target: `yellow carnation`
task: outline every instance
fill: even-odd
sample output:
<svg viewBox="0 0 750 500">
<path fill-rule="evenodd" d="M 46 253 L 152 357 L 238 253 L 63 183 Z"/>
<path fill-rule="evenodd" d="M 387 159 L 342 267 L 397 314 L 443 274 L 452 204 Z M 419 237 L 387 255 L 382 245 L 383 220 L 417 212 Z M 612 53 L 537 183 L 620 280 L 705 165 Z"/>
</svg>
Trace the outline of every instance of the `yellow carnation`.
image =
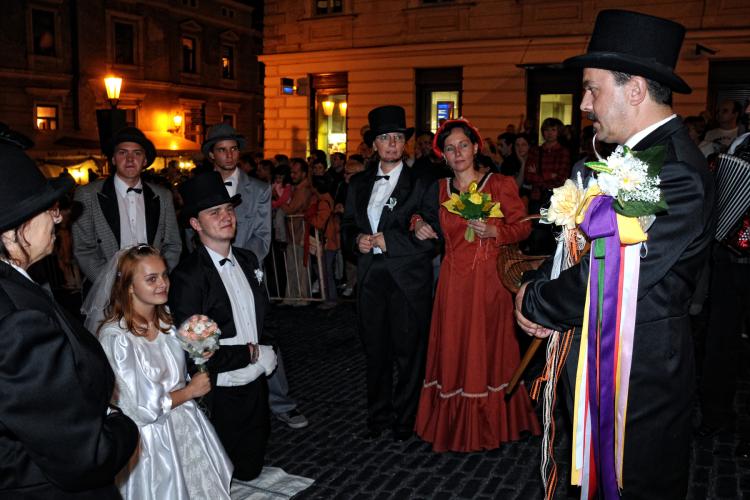
<svg viewBox="0 0 750 500">
<path fill-rule="evenodd" d="M 483 203 L 483 199 L 482 195 L 478 192 L 473 192 L 469 197 L 469 201 L 474 204 L 476 205 L 480 205 Z"/>
<path fill-rule="evenodd" d="M 572 180 L 568 180 L 560 187 L 553 189 L 553 193 L 550 206 L 546 214 L 546 219 L 551 223 L 571 229 L 575 228 L 576 222 L 576 216 L 579 206 L 582 201 L 582 194 L 575 184 Z"/>
</svg>

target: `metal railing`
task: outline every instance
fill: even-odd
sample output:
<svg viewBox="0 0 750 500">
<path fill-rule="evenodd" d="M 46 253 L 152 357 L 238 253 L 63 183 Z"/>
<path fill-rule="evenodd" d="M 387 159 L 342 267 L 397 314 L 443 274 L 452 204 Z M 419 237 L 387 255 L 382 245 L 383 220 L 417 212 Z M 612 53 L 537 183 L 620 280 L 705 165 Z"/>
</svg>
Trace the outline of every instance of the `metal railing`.
<svg viewBox="0 0 750 500">
<path fill-rule="evenodd" d="M 269 295 L 271 300 L 282 300 L 289 303 L 322 302 L 328 297 L 325 280 L 324 250 L 322 242 L 318 238 L 317 231 L 311 229 L 310 236 L 306 236 L 308 223 L 304 221 L 304 215 L 288 215 L 284 218 L 287 231 L 287 242 L 274 241 L 269 256 L 271 260 L 271 264 L 267 270 L 273 279 L 273 283 L 269 288 Z M 316 278 L 319 285 L 320 297 L 314 297 L 312 291 L 314 282 Z M 305 238 L 309 238 L 307 265 L 304 266 Z M 310 252 L 314 248 L 319 251 Z"/>
</svg>

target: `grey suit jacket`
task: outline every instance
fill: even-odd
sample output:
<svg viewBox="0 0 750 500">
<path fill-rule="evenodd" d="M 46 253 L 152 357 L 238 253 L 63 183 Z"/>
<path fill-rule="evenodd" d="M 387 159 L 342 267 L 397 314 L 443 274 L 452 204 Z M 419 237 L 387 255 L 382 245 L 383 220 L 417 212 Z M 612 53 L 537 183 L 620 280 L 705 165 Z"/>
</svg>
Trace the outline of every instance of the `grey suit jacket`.
<svg viewBox="0 0 750 500">
<path fill-rule="evenodd" d="M 120 248 L 120 227 L 119 211 L 113 177 L 111 176 L 77 188 L 74 199 L 82 205 L 82 214 L 72 225 L 73 245 L 73 253 L 81 269 L 88 280 L 93 282 L 109 260 Z M 143 182 L 143 189 L 148 243 L 160 250 L 165 259 L 170 270 L 177 266 L 182 248 L 178 225 L 175 213 L 171 192 L 161 186 Z"/>
<path fill-rule="evenodd" d="M 271 216 L 271 185 L 251 177 L 240 170 L 237 193 L 241 195 L 242 202 L 235 209 L 237 221 L 237 231 L 233 245 L 252 251 L 262 263 L 269 251 L 272 233 Z"/>
</svg>

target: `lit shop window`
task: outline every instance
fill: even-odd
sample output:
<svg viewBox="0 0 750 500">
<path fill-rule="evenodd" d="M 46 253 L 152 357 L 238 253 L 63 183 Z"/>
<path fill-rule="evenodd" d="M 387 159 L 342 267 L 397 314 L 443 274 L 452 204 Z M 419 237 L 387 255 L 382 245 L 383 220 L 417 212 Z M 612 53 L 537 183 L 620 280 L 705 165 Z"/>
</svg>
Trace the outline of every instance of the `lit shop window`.
<svg viewBox="0 0 750 500">
<path fill-rule="evenodd" d="M 35 125 L 38 130 L 51 131 L 58 129 L 58 110 L 57 106 L 51 105 L 35 105 Z"/>
<path fill-rule="evenodd" d="M 347 94 L 337 94 L 333 95 L 316 95 L 317 148 L 323 150 L 329 155 L 335 152 L 346 153 L 347 137 L 347 121 L 346 117 L 347 111 Z"/>
</svg>

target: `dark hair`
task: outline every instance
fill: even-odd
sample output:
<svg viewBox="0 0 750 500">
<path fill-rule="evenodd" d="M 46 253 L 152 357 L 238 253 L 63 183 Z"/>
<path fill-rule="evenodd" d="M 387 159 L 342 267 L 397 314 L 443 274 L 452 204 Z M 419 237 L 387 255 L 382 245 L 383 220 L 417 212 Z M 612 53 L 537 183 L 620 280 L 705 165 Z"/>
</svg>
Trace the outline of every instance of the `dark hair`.
<svg viewBox="0 0 750 500">
<path fill-rule="evenodd" d="M 307 173 L 308 171 L 308 166 L 307 162 L 303 159 L 299 157 L 292 157 L 289 163 L 290 167 L 295 165 L 293 164 L 299 164 L 301 167 L 302 172 Z"/>
<path fill-rule="evenodd" d="M 483 166 L 488 168 L 492 172 L 496 172 L 498 171 L 497 167 L 493 161 L 491 157 L 478 153 L 475 158 L 474 165 L 475 170 L 479 170 L 479 167 Z"/>
<path fill-rule="evenodd" d="M 290 161 L 287 155 L 281 154 L 275 154 L 274 158 L 277 164 L 288 164 L 291 162 Z"/>
<path fill-rule="evenodd" d="M 322 194 L 331 193 L 331 181 L 329 177 L 322 175 L 316 175 L 312 177 L 312 186 L 318 193 Z"/>
<path fill-rule="evenodd" d="M 440 131 L 437 137 L 437 146 L 440 151 L 443 151 L 444 147 L 445 141 L 455 128 L 460 128 L 473 144 L 479 144 L 480 139 L 470 127 L 459 121 L 449 124 Z"/>
<path fill-rule="evenodd" d="M 255 167 L 257 164 L 254 157 L 254 153 L 247 152 L 241 154 L 239 160 L 243 162 L 245 162 Z"/>
<path fill-rule="evenodd" d="M 672 90 L 668 86 L 644 77 L 646 81 L 649 95 L 658 104 L 672 106 Z M 616 71 L 611 71 L 614 77 L 615 82 L 617 86 L 621 86 L 628 82 L 633 76 L 632 74 Z"/>
<path fill-rule="evenodd" d="M 359 154 L 351 154 L 349 158 L 350 160 L 354 160 L 364 165 L 365 164 L 365 160 L 363 156 Z"/>
<path fill-rule="evenodd" d="M 344 162 L 346 162 L 346 155 L 343 153 L 339 152 L 335 152 L 331 154 L 331 159 L 335 158 L 339 158 Z"/>
<path fill-rule="evenodd" d="M 35 214 L 31 217 L 30 217 L 20 225 L 14 229 L 12 229 L 14 236 L 14 242 L 19 242 L 18 246 L 24 257 L 24 262 L 20 262 L 13 258 L 1 238 L 0 239 L 0 257 L 10 262 L 15 262 L 18 264 L 25 264 L 29 262 L 30 256 L 21 242 L 28 246 L 28 241 L 23 234 L 31 219 L 38 214 Z"/>
<path fill-rule="evenodd" d="M 259 162 L 259 166 L 261 166 L 265 167 L 269 169 L 269 171 L 273 171 L 274 167 L 273 161 L 265 159 Z M 280 164 L 280 166 L 286 165 L 284 164 Z"/>
<path fill-rule="evenodd" d="M 328 164 L 326 153 L 322 150 L 318 149 L 312 151 L 311 156 L 315 159 L 319 160 L 320 161 L 327 166 Z"/>
<path fill-rule="evenodd" d="M 283 164 L 279 165 L 272 169 L 272 174 L 275 178 L 275 176 L 283 176 L 282 184 L 285 185 L 291 184 L 290 169 L 288 165 Z"/>
<path fill-rule="evenodd" d="M 429 131 L 420 131 L 414 135 L 416 136 L 414 137 L 418 138 L 422 136 L 427 135 L 431 138 L 429 139 L 433 139 L 435 134 L 432 132 L 428 130 Z"/>
<path fill-rule="evenodd" d="M 531 138 L 530 134 L 523 132 L 525 133 L 522 133 L 516 134 L 514 141 L 514 148 L 515 146 L 515 142 L 519 139 L 524 139 L 531 147 L 533 144 L 533 142 Z"/>
<path fill-rule="evenodd" d="M 553 117 L 548 117 L 542 122 L 541 129 L 543 131 L 546 129 L 553 128 L 557 128 L 558 134 L 562 134 L 564 125 L 560 119 Z"/>
<path fill-rule="evenodd" d="M 497 141 L 502 141 L 509 145 L 511 145 L 515 142 L 516 134 L 514 134 L 509 132 L 505 132 L 497 136 Z"/>
<path fill-rule="evenodd" d="M 99 328 L 107 323 L 124 319 L 129 332 L 136 336 L 145 336 L 148 331 L 142 327 L 142 322 L 148 322 L 149 318 L 140 317 L 133 308 L 130 290 L 138 263 L 145 258 L 154 256 L 160 258 L 166 267 L 166 262 L 159 250 L 149 245 L 143 244 L 131 247 L 118 259 L 117 272 L 110 294 L 110 301 L 105 312 L 105 318 Z M 162 333 L 169 333 L 173 321 L 166 304 L 162 304 L 155 307 L 153 319 Z M 162 328 L 161 323 L 167 325 Z"/>
</svg>

